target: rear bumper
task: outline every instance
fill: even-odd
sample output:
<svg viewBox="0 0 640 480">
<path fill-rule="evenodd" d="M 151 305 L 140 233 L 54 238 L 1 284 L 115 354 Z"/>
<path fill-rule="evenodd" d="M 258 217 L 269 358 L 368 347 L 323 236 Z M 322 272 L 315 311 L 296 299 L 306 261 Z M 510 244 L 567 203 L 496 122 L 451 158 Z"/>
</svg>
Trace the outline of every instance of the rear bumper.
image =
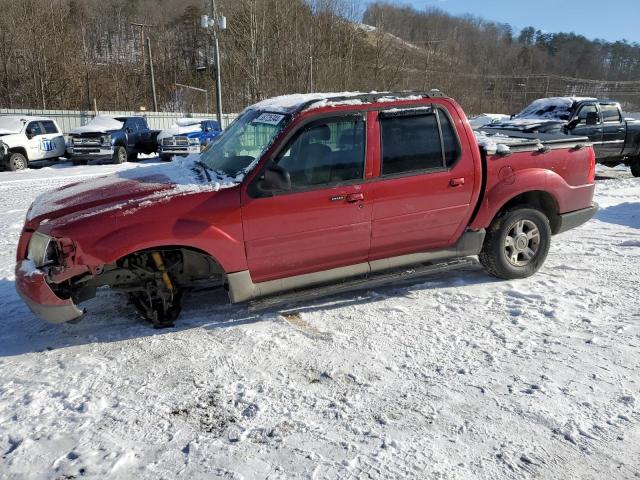
<svg viewBox="0 0 640 480">
<path fill-rule="evenodd" d="M 55 294 L 45 280 L 45 274 L 38 272 L 27 273 L 20 268 L 21 264 L 16 265 L 16 290 L 32 312 L 40 319 L 49 323 L 58 324 L 64 323 L 79 319 L 84 314 L 84 310 L 78 308 L 71 299 L 61 299 Z"/>
<path fill-rule="evenodd" d="M 560 216 L 558 227 L 556 234 L 562 233 L 566 231 L 577 227 L 592 219 L 599 209 L 598 205 L 594 203 L 590 207 L 572 212 L 561 214 Z"/>
</svg>

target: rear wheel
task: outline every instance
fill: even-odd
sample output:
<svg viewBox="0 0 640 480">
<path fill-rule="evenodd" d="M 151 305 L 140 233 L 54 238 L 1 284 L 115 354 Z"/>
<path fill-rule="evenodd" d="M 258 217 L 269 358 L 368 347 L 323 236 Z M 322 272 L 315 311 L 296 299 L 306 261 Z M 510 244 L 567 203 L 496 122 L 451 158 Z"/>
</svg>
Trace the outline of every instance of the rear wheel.
<svg viewBox="0 0 640 480">
<path fill-rule="evenodd" d="M 632 175 L 635 177 L 640 177 L 640 156 L 632 161 L 630 166 Z"/>
<path fill-rule="evenodd" d="M 7 167 L 10 171 L 14 171 L 26 169 L 28 166 L 28 162 L 26 156 L 21 153 L 15 152 L 11 153 L 7 162 Z"/>
<path fill-rule="evenodd" d="M 482 250 L 479 256 L 480 261 L 490 275 L 503 279 L 516 279 L 530 277 L 543 265 L 549 250 L 551 238 L 551 230 L 548 218 L 541 211 L 528 207 L 518 207 L 498 216 L 492 223 L 488 230 Z"/>
<path fill-rule="evenodd" d="M 128 157 L 127 152 L 125 147 L 121 146 L 116 146 L 112 158 L 113 163 L 116 164 L 121 164 L 127 162 Z"/>
</svg>

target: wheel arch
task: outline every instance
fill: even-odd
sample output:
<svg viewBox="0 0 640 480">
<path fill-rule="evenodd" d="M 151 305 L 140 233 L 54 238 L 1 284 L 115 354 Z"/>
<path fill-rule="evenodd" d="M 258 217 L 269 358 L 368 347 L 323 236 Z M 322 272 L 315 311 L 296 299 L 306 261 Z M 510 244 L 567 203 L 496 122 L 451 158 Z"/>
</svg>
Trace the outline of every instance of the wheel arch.
<svg viewBox="0 0 640 480">
<path fill-rule="evenodd" d="M 29 161 L 29 157 L 25 148 L 23 147 L 10 147 L 8 150 L 9 153 L 19 153 L 23 155 L 27 161 Z"/>
<path fill-rule="evenodd" d="M 488 196 L 485 200 L 487 204 L 484 209 L 473 222 L 473 228 L 488 228 L 497 216 L 519 205 L 532 207 L 537 209 L 544 213 L 549 220 L 551 228 L 553 234 L 557 233 L 560 227 L 560 212 L 558 200 L 553 194 L 545 190 L 534 189 L 524 191 L 514 192 L 506 198 L 494 203 L 496 197 L 492 195 Z M 499 205 L 489 211 L 486 206 L 493 204 Z"/>
<path fill-rule="evenodd" d="M 494 218 L 505 211 L 510 210 L 520 205 L 532 207 L 542 211 L 549 220 L 552 233 L 555 234 L 559 230 L 560 222 L 559 208 L 556 200 L 549 192 L 541 190 L 533 190 L 518 194 L 503 204 L 499 209 Z"/>
</svg>

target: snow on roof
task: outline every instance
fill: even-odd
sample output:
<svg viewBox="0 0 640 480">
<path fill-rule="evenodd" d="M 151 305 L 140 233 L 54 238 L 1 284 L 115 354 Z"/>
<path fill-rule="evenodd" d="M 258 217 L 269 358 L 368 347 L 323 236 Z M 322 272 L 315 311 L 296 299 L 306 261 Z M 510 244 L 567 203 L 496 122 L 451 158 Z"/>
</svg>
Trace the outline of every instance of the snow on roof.
<svg viewBox="0 0 640 480">
<path fill-rule="evenodd" d="M 122 128 L 125 123 L 112 117 L 98 115 L 91 120 L 84 126 L 77 127 L 71 130 L 70 133 L 74 134 L 94 132 L 106 133 L 107 131 L 114 130 L 118 130 Z"/>
<path fill-rule="evenodd" d="M 574 103 L 586 100 L 598 100 L 591 97 L 552 97 L 535 100 L 530 104 L 515 117 L 518 118 L 541 119 L 558 120 L 569 120 L 570 112 Z"/>
<path fill-rule="evenodd" d="M 253 105 L 249 108 L 256 110 L 262 110 L 280 113 L 291 113 L 305 104 L 314 100 L 320 100 L 337 97 L 345 97 L 356 96 L 366 94 L 363 92 L 342 92 L 340 93 L 322 93 L 296 94 L 284 95 L 263 100 Z"/>
<path fill-rule="evenodd" d="M 368 101 L 358 98 L 348 98 L 364 95 L 383 95 L 375 100 L 378 102 L 391 102 L 399 100 L 418 100 L 424 98 L 426 94 L 412 94 L 408 91 L 406 95 L 391 92 L 350 92 L 328 93 L 295 94 L 276 97 L 264 100 L 249 107 L 250 109 L 261 110 L 280 113 L 291 113 L 300 108 L 307 103 L 315 100 L 319 101 L 310 106 L 311 109 L 330 106 L 349 105 L 358 105 L 366 103 Z M 333 99 L 339 98 L 339 100 L 330 100 Z M 384 94 L 388 93 L 388 97 Z"/>
</svg>

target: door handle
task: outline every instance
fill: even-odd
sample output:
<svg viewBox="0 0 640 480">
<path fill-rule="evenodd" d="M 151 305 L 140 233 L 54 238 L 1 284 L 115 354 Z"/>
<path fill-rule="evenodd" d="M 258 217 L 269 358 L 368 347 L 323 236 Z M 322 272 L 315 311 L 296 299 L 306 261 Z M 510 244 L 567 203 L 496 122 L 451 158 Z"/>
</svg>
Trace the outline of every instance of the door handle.
<svg viewBox="0 0 640 480">
<path fill-rule="evenodd" d="M 465 184 L 465 178 L 463 177 L 459 177 L 461 178 L 455 178 L 451 179 L 449 183 L 450 187 L 456 187 L 461 186 Z"/>
<path fill-rule="evenodd" d="M 362 193 L 353 193 L 346 195 L 345 201 L 349 203 L 353 203 L 364 200 L 364 194 Z"/>
</svg>

